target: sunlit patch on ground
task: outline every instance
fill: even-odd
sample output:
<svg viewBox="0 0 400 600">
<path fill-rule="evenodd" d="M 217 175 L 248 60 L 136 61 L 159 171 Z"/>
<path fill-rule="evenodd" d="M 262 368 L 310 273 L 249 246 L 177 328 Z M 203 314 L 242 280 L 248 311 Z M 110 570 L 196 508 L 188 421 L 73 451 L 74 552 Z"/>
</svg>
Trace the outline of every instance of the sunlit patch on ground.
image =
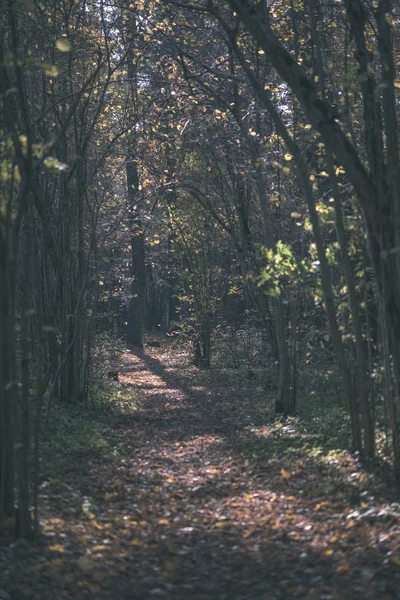
<svg viewBox="0 0 400 600">
<path fill-rule="evenodd" d="M 148 372 L 144 370 L 139 370 L 132 374 L 133 373 L 123 375 L 123 380 L 132 384 L 139 387 L 142 385 L 150 389 L 154 387 L 166 387 L 166 383 L 162 378 L 155 374 L 152 374 L 149 376 Z"/>
<path fill-rule="evenodd" d="M 251 430 L 254 435 L 258 437 L 267 437 L 271 434 L 270 429 L 270 428 L 266 426 L 261 426 L 263 427 L 253 428 Z"/>
</svg>

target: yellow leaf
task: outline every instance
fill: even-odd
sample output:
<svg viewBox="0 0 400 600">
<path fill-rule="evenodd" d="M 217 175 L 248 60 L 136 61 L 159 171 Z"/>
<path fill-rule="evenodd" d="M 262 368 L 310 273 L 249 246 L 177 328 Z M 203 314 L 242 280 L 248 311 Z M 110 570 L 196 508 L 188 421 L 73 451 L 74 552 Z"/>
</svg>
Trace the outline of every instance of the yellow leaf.
<svg viewBox="0 0 400 600">
<path fill-rule="evenodd" d="M 56 40 L 56 48 L 62 52 L 67 52 L 71 50 L 71 45 L 68 39 L 64 37 L 63 37 Z"/>
<path fill-rule="evenodd" d="M 60 72 L 59 68 L 55 65 L 48 64 L 44 64 L 43 66 L 45 74 L 53 78 L 58 76 Z"/>
<path fill-rule="evenodd" d="M 292 474 L 287 471 L 283 469 L 281 471 L 281 478 L 284 479 L 290 479 Z"/>
<path fill-rule="evenodd" d="M 144 548 L 147 548 L 147 543 L 137 538 L 136 538 L 130 541 L 131 546 L 132 545 Z"/>
<path fill-rule="evenodd" d="M 284 155 L 284 159 L 287 161 L 291 161 L 293 158 L 293 156 L 291 154 L 287 153 Z"/>
<path fill-rule="evenodd" d="M 97 545 L 92 548 L 93 553 L 94 552 L 100 552 L 104 551 L 108 549 L 108 547 L 104 545 Z"/>
<path fill-rule="evenodd" d="M 251 528 L 245 532 L 244 537 L 244 538 L 248 538 L 249 537 L 256 531 L 257 531 L 257 528 L 255 527 L 253 527 Z"/>
<path fill-rule="evenodd" d="M 343 575 L 348 573 L 349 569 L 348 565 L 344 563 L 341 564 L 336 567 L 336 573 L 340 575 Z"/>
</svg>

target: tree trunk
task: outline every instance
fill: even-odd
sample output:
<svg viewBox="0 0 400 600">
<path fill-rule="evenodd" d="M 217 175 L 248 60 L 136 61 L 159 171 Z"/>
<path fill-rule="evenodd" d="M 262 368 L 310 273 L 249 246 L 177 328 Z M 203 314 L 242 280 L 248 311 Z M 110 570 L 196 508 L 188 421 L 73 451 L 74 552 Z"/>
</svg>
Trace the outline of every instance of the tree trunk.
<svg viewBox="0 0 400 600">
<path fill-rule="evenodd" d="M 138 184 L 138 175 L 137 164 L 135 155 L 132 152 L 126 164 L 126 176 L 128 189 L 129 207 L 130 205 L 129 219 L 131 234 L 131 275 L 132 279 L 131 288 L 131 295 L 128 306 L 128 320 L 127 339 L 128 343 L 135 347 L 143 348 L 143 342 L 142 338 L 143 332 L 145 295 L 146 289 L 146 274 L 145 257 L 144 236 L 139 209 Z"/>
<path fill-rule="evenodd" d="M 353 268 L 348 251 L 348 244 L 346 231 L 344 222 L 341 197 L 335 174 L 333 158 L 328 149 L 327 154 L 327 168 L 333 192 L 336 228 L 339 242 L 345 278 L 348 290 L 350 310 L 355 339 L 356 357 L 356 375 L 358 387 L 357 389 L 359 398 L 363 424 L 364 428 L 364 447 L 365 455 L 369 457 L 374 457 L 375 453 L 375 429 L 368 398 L 367 365 L 362 329 L 361 319 L 359 312 L 360 308 L 359 306 L 354 278 Z"/>
<path fill-rule="evenodd" d="M 0 288 L 2 292 L 0 296 L 0 527 L 5 518 L 10 517 L 14 512 L 14 425 L 12 417 L 12 410 L 15 400 L 15 387 L 12 381 L 11 366 L 12 356 L 9 342 L 10 310 L 11 310 L 9 288 L 9 274 L 7 266 L 8 256 L 5 242 L 0 231 Z"/>
</svg>

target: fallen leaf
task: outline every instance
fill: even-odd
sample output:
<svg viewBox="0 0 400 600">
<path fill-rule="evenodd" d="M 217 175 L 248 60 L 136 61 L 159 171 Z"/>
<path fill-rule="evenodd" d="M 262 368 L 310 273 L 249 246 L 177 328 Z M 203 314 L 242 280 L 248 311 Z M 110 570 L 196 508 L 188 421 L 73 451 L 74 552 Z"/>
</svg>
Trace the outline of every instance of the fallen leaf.
<svg viewBox="0 0 400 600">
<path fill-rule="evenodd" d="M 347 564 L 343 563 L 341 564 L 339 564 L 336 569 L 336 573 L 339 575 L 344 575 L 348 573 L 349 571 L 349 567 Z"/>
<path fill-rule="evenodd" d="M 64 552 L 64 547 L 60 544 L 56 544 L 49 546 L 49 548 L 48 549 L 53 552 L 57 552 L 62 553 Z"/>
</svg>

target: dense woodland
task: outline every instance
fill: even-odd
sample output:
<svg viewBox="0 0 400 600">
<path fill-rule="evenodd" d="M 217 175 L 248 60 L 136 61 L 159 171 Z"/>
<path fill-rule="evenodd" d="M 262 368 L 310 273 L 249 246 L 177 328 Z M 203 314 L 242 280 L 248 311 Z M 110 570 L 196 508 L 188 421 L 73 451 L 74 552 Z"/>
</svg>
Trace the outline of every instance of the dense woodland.
<svg viewBox="0 0 400 600">
<path fill-rule="evenodd" d="M 12 522 L 17 536 L 30 540 L 40 535 L 42 447 L 57 407 L 64 405 L 78 411 L 92 405 L 102 379 L 119 379 L 119 364 L 104 366 L 101 349 L 121 342 L 133 353 L 165 343 L 186 349 L 197 372 L 240 373 L 250 401 L 255 380 L 263 388 L 264 402 L 281 422 L 302 415 L 298 401 L 313 406 L 329 394 L 338 410 L 332 436 L 348 423 L 347 449 L 366 464 L 389 465 L 393 482 L 400 477 L 399 407 L 400 393 L 400 170 L 398 130 L 400 113 L 400 5 L 392 0 L 1 0 L 0 58 L 0 522 L 5 532 Z"/>
</svg>

